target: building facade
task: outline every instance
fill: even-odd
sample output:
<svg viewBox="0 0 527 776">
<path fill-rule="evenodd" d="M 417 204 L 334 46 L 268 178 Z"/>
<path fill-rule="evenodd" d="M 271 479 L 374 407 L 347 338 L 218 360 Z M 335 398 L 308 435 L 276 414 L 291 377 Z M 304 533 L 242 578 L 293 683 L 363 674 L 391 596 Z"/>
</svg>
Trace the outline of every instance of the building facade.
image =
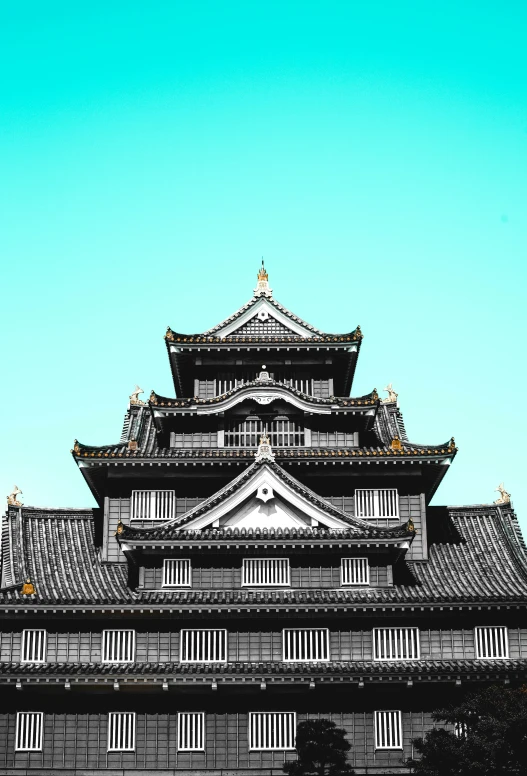
<svg viewBox="0 0 527 776">
<path fill-rule="evenodd" d="M 96 447 L 75 442 L 72 454 L 99 506 L 93 510 L 43 509 L 21 505 L 15 488 L 2 524 L 0 773 L 95 774 L 280 774 L 284 762 L 295 758 L 295 730 L 301 720 L 323 717 L 344 728 L 352 747 L 348 758 L 358 774 L 406 773 L 414 739 L 430 730 L 432 710 L 490 684 L 524 682 L 527 675 L 527 553 L 506 491 L 495 503 L 461 507 L 430 507 L 431 500 L 457 453 L 454 439 L 436 446 L 409 442 L 395 392 L 351 397 L 353 377 L 362 341 L 360 327 L 345 335 L 327 334 L 306 323 L 275 300 L 263 265 L 251 300 L 230 317 L 202 335 L 184 335 L 168 329 L 165 338 L 174 384 L 173 398 L 152 393 L 146 404 L 132 393 L 119 444 Z"/>
</svg>

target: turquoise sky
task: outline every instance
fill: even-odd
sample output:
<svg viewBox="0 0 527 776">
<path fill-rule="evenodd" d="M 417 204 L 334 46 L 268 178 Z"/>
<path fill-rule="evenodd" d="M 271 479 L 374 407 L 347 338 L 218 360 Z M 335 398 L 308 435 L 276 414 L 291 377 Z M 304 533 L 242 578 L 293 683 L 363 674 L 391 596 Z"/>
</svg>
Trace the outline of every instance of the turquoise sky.
<svg viewBox="0 0 527 776">
<path fill-rule="evenodd" d="M 17 483 L 27 504 L 63 506 L 91 505 L 91 496 L 69 454 L 74 438 L 93 445 L 118 441 L 129 394 L 137 381 L 146 391 L 173 392 L 163 338 L 166 325 L 190 332 L 205 331 L 250 298 L 261 255 L 265 257 L 276 299 L 326 331 L 348 331 L 360 323 L 365 334 L 354 389 L 356 395 L 394 382 L 411 441 L 437 444 L 455 435 L 460 451 L 433 503 L 489 503 L 503 479 L 527 528 L 524 452 L 527 436 L 523 394 L 527 391 L 526 357 L 527 163 L 527 5 L 523 2 L 360 3 L 348 2 L 128 2 L 4 3 L 0 31 L 0 250 L 2 265 L 1 343 L 3 372 L 1 479 L 4 495 Z"/>
</svg>

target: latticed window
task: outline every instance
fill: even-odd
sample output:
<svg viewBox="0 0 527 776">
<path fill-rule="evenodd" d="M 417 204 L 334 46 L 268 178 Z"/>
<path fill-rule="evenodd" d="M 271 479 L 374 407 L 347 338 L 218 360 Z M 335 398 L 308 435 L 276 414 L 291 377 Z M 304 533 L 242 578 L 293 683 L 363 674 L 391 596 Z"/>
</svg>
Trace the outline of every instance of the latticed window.
<svg viewBox="0 0 527 776">
<path fill-rule="evenodd" d="M 165 559 L 163 565 L 163 587 L 191 587 L 191 563 L 190 559 Z"/>
<path fill-rule="evenodd" d="M 130 663 L 134 661 L 135 657 L 135 630 L 105 630 L 102 634 L 102 662 L 107 663 Z"/>
<path fill-rule="evenodd" d="M 419 632 L 418 628 L 394 627 L 396 628 L 373 628 L 374 659 L 391 661 L 402 660 L 410 660 L 419 659 L 420 653 Z"/>
<path fill-rule="evenodd" d="M 329 633 L 328 629 L 283 629 L 283 660 L 287 662 L 296 662 L 329 661 Z"/>
<path fill-rule="evenodd" d="M 43 745 L 43 720 L 44 716 L 42 712 L 18 712 L 16 718 L 15 751 L 42 751 Z"/>
<path fill-rule="evenodd" d="M 201 751 L 205 748 L 204 742 L 205 740 L 204 728 L 205 722 L 205 714 L 201 712 L 182 712 L 178 714 L 177 745 L 177 749 L 182 752 Z"/>
<path fill-rule="evenodd" d="M 375 727 L 375 749 L 403 749 L 402 738 L 402 716 L 401 711 L 374 711 Z"/>
<path fill-rule="evenodd" d="M 367 558 L 343 558 L 341 561 L 341 585 L 369 585 L 369 567 Z"/>
<path fill-rule="evenodd" d="M 175 492 L 172 490 L 132 490 L 131 509 L 131 519 L 138 520 L 167 520 L 172 519 L 175 515 Z"/>
<path fill-rule="evenodd" d="M 506 627 L 499 626 L 495 627 L 475 627 L 476 658 L 480 659 L 491 659 L 508 658 L 508 633 Z"/>
<path fill-rule="evenodd" d="M 262 559 L 244 559 L 242 571 L 242 585 L 247 586 L 290 586 L 290 573 L 289 560 L 283 558 L 279 559 L 267 558 Z"/>
<path fill-rule="evenodd" d="M 22 630 L 21 659 L 21 663 L 42 663 L 46 662 L 46 650 L 47 634 L 45 630 L 41 629 Z"/>
<path fill-rule="evenodd" d="M 251 712 L 249 716 L 249 749 L 262 751 L 293 750 L 295 746 L 296 724 L 296 712 Z"/>
<path fill-rule="evenodd" d="M 458 738 L 463 739 L 467 737 L 468 727 L 466 722 L 456 722 L 454 725 L 454 735 Z"/>
<path fill-rule="evenodd" d="M 180 636 L 180 658 L 181 662 L 197 662 L 202 663 L 225 662 L 227 659 L 227 631 L 218 629 L 199 630 L 182 630 Z"/>
<path fill-rule="evenodd" d="M 108 752 L 123 752 L 135 750 L 136 725 L 136 714 L 132 712 L 110 712 L 108 719 Z"/>
<path fill-rule="evenodd" d="M 224 445 L 230 447 L 257 447 L 261 436 L 265 433 L 269 437 L 272 447 L 293 447 L 304 446 L 305 433 L 303 425 L 284 416 L 278 416 L 265 422 L 257 416 L 248 416 L 243 420 L 231 419 L 226 422 L 224 437 Z"/>
<path fill-rule="evenodd" d="M 398 493 L 396 489 L 355 489 L 355 516 L 365 518 L 399 518 L 399 504 Z"/>
</svg>

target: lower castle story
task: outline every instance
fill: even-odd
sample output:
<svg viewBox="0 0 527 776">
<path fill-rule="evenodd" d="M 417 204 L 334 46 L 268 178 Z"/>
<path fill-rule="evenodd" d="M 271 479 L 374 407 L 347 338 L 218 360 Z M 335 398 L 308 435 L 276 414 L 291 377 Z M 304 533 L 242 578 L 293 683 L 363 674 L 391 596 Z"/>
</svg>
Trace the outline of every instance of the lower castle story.
<svg viewBox="0 0 527 776">
<path fill-rule="evenodd" d="M 414 754 L 412 739 L 423 736 L 434 726 L 430 701 L 431 687 L 427 676 L 418 686 L 406 681 L 390 682 L 391 687 L 383 688 L 354 685 L 320 688 L 306 681 L 303 689 L 295 691 L 257 684 L 245 688 L 207 687 L 207 697 L 199 687 L 184 691 L 154 692 L 101 690 L 97 695 L 84 695 L 74 687 L 62 700 L 46 691 L 32 693 L 7 691 L 0 720 L 0 775 L 7 776 L 42 773 L 84 776 L 102 771 L 121 776 L 128 773 L 189 775 L 193 774 L 249 776 L 281 775 L 284 762 L 295 759 L 294 734 L 297 725 L 306 719 L 328 718 L 344 730 L 352 746 L 348 759 L 358 774 L 409 773 L 404 762 Z M 467 690 L 453 682 L 443 688 L 433 687 L 433 708 L 459 700 Z M 17 751 L 17 746 L 34 743 L 41 748 L 34 751 Z M 33 716 L 31 731 L 26 713 Z"/>
</svg>

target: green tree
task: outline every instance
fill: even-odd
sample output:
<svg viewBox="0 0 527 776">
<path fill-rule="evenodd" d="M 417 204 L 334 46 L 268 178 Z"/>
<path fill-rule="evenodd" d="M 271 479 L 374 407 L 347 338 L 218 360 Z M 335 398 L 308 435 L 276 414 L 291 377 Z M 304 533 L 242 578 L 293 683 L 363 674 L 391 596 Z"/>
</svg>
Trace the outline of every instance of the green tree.
<svg viewBox="0 0 527 776">
<path fill-rule="evenodd" d="M 283 767 L 284 772 L 290 776 L 353 776 L 355 772 L 346 761 L 346 754 L 351 748 L 344 730 L 337 728 L 334 722 L 324 719 L 304 721 L 298 725 L 296 735 L 296 748 L 298 755 L 297 761 L 286 763 Z"/>
<path fill-rule="evenodd" d="M 407 761 L 413 773 L 426 776 L 527 776 L 527 688 L 513 689 L 495 686 L 469 696 L 459 704 L 433 713 L 433 719 L 439 723 L 449 723 L 455 726 L 455 732 L 441 728 L 430 730 L 424 739 L 420 738 L 412 741 L 420 758 Z"/>
</svg>

